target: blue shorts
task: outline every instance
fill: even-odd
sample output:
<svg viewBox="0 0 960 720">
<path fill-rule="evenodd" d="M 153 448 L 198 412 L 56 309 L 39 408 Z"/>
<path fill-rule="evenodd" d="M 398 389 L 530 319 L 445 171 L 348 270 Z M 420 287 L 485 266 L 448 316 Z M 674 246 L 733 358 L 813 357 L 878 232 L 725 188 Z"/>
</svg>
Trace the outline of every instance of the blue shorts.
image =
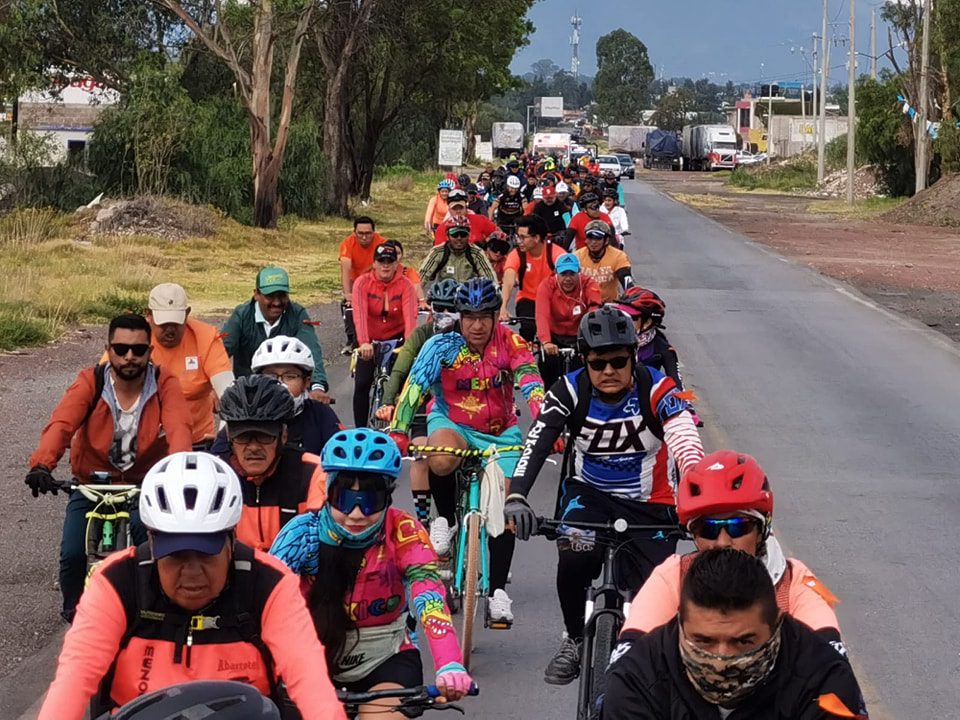
<svg viewBox="0 0 960 720">
<path fill-rule="evenodd" d="M 469 449 L 480 450 L 487 450 L 491 444 L 499 447 L 510 446 L 518 446 L 523 444 L 524 439 L 518 425 L 514 425 L 507 429 L 501 435 L 492 435 L 455 423 L 443 414 L 434 410 L 429 415 L 427 419 L 427 429 L 430 434 L 440 429 L 448 429 L 454 431 L 464 438 Z M 521 451 L 509 451 L 499 455 L 498 463 L 507 479 L 512 476 L 521 455 Z"/>
</svg>

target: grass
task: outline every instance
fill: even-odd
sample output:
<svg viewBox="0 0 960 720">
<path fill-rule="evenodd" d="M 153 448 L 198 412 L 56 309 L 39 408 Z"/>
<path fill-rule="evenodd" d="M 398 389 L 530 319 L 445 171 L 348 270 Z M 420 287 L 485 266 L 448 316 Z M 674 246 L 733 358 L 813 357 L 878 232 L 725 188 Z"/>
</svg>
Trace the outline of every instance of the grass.
<svg viewBox="0 0 960 720">
<path fill-rule="evenodd" d="M 908 199 L 904 197 L 871 197 L 855 201 L 855 205 L 850 205 L 843 199 L 831 199 L 817 200 L 810 203 L 806 211 L 816 214 L 826 214 L 855 219 L 869 219 L 898 207 Z"/>
<path fill-rule="evenodd" d="M 340 289 L 338 250 L 340 242 L 353 230 L 351 220 L 331 217 L 315 223 L 286 217 L 275 231 L 259 230 L 221 217 L 212 235 L 175 240 L 143 235 L 86 235 L 90 216 L 64 215 L 51 210 L 22 210 L 0 218 L 0 264 L 6 271 L 0 275 L 0 351 L 45 343 L 57 337 L 68 325 L 86 322 L 101 323 L 124 311 L 143 312 L 150 288 L 162 282 L 177 282 L 187 290 L 195 314 L 224 314 L 251 296 L 257 271 L 266 264 L 278 264 L 290 272 L 293 298 L 302 305 L 331 300 Z M 384 236 L 402 241 L 411 265 L 418 262 L 428 244 L 422 229 L 423 212 L 437 181 L 437 173 L 417 173 L 403 167 L 383 174 L 373 185 L 369 204 L 353 208 L 354 215 L 369 215 L 377 221 L 377 230 Z"/>
<path fill-rule="evenodd" d="M 728 181 L 732 186 L 750 190 L 762 189 L 786 192 L 814 189 L 817 184 L 817 166 L 808 156 L 800 156 L 782 163 L 760 164 L 748 167 L 739 167 L 730 174 Z"/>
<path fill-rule="evenodd" d="M 706 194 L 690 194 L 676 192 L 678 193 L 670 193 L 673 198 L 690 206 L 696 207 L 713 208 L 726 208 L 731 206 L 731 202 L 725 198 L 716 195 Z"/>
</svg>

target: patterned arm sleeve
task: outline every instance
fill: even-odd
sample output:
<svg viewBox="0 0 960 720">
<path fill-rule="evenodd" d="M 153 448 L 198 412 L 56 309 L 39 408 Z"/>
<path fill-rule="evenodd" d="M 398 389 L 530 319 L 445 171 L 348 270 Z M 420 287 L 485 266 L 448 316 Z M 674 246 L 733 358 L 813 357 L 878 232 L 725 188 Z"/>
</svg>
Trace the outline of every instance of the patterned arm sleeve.
<svg viewBox="0 0 960 720">
<path fill-rule="evenodd" d="M 653 380 L 651 392 L 651 408 L 661 422 L 664 432 L 664 440 L 677 463 L 681 476 L 704 456 L 703 446 L 689 410 L 689 403 L 677 396 L 678 390 L 673 380 L 654 369 L 649 369 Z"/>
<path fill-rule="evenodd" d="M 440 379 L 442 368 L 451 365 L 465 342 L 459 333 L 452 332 L 431 337 L 423 346 L 418 354 L 405 384 L 397 400 L 394 416 L 389 429 L 407 432 L 427 390 Z"/>
<path fill-rule="evenodd" d="M 295 573 L 301 575 L 317 575 L 319 571 L 319 546 L 318 521 L 316 513 L 311 512 L 299 515 L 285 525 L 275 539 L 269 553 L 282 561 Z"/>
<path fill-rule="evenodd" d="M 537 419 L 544 400 L 544 388 L 537 364 L 532 354 L 528 343 L 519 335 L 511 332 L 510 345 L 510 365 L 514 375 L 515 384 L 519 387 L 530 409 L 533 421 Z"/>
<path fill-rule="evenodd" d="M 462 654 L 450 612 L 445 601 L 445 590 L 439 575 L 438 560 L 423 526 L 413 517 L 407 515 L 398 521 L 395 532 L 398 562 L 411 598 L 414 613 L 428 640 L 436 671 L 451 663 L 462 664 Z"/>
</svg>

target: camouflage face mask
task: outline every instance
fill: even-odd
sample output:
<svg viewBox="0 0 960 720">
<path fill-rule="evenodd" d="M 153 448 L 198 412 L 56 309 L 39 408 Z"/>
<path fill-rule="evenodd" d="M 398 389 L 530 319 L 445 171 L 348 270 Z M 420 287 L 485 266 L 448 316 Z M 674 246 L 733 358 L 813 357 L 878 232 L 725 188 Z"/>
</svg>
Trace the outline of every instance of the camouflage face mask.
<svg viewBox="0 0 960 720">
<path fill-rule="evenodd" d="M 700 695 L 710 703 L 731 708 L 765 681 L 775 666 L 781 646 L 781 620 L 777 625 L 769 640 L 759 647 L 739 655 L 717 655 L 700 649 L 685 636 L 681 626 L 679 646 L 681 659 L 688 678 Z"/>
</svg>

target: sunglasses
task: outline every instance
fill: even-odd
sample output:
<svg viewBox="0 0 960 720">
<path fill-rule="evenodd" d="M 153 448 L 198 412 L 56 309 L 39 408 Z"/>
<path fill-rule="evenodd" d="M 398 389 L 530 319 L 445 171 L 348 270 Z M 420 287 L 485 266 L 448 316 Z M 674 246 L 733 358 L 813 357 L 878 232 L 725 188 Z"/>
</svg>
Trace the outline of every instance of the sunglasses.
<svg viewBox="0 0 960 720">
<path fill-rule="evenodd" d="M 143 357 L 150 349 L 150 344 L 136 344 L 112 343 L 110 346 L 114 353 L 121 357 L 125 357 L 128 353 L 132 352 L 137 357 Z"/>
<path fill-rule="evenodd" d="M 724 528 L 731 539 L 737 539 L 747 535 L 759 527 L 759 523 L 755 518 L 739 517 L 723 519 L 701 518 L 690 524 L 690 531 L 694 536 L 709 540 L 716 540 Z"/>
<path fill-rule="evenodd" d="M 599 210 L 600 205 L 598 204 L 600 203 L 592 203 L 587 205 L 586 205 L 584 209 L 587 210 L 594 211 Z"/>
<path fill-rule="evenodd" d="M 328 500 L 333 508 L 346 515 L 350 514 L 354 508 L 359 507 L 362 514 L 366 516 L 382 511 L 390 505 L 392 492 L 386 489 L 368 490 L 354 490 L 333 484 L 329 491 Z"/>
<path fill-rule="evenodd" d="M 620 370 L 626 367 L 630 360 L 630 356 L 616 356 L 612 358 L 602 359 L 599 358 L 587 361 L 588 366 L 593 370 L 598 372 L 604 370 L 609 365 L 616 370 Z"/>
<path fill-rule="evenodd" d="M 242 433 L 231 438 L 231 443 L 241 446 L 245 446 L 254 443 L 261 445 L 269 445 L 277 441 L 277 437 L 269 433 L 252 431 Z"/>
</svg>

